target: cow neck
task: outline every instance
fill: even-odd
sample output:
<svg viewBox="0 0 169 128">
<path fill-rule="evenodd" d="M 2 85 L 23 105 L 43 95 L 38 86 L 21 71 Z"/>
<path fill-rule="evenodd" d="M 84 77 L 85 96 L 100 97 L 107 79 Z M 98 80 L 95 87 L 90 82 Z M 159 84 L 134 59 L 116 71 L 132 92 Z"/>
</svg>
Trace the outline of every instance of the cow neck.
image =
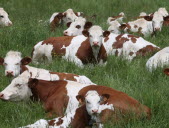
<svg viewBox="0 0 169 128">
<path fill-rule="evenodd" d="M 21 69 L 20 74 L 27 70 L 29 69 L 25 66 L 27 65 L 21 65 Z"/>
</svg>

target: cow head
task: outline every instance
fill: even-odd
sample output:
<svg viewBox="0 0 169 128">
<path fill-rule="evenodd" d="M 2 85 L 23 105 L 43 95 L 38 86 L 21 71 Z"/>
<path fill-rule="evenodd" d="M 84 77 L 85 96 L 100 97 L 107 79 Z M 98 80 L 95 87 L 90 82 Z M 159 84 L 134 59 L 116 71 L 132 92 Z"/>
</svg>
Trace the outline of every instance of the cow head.
<svg viewBox="0 0 169 128">
<path fill-rule="evenodd" d="M 67 36 L 73 36 L 82 35 L 82 32 L 85 28 L 85 30 L 89 29 L 92 25 L 92 23 L 90 22 L 86 22 L 86 19 L 81 17 L 79 17 L 73 22 L 71 22 L 67 23 L 67 25 L 69 28 L 68 29 L 64 31 L 64 35 Z"/>
<path fill-rule="evenodd" d="M 100 48 L 101 44 L 102 46 L 103 35 L 105 37 L 109 36 L 110 32 L 108 31 L 103 32 L 102 28 L 99 26 L 93 26 L 88 30 L 90 31 L 85 30 L 82 32 L 84 36 L 89 37 L 90 44 L 92 48 Z"/>
<path fill-rule="evenodd" d="M 0 91 L 0 99 L 10 101 L 18 101 L 25 100 L 29 99 L 32 94 L 30 88 L 29 90 L 28 83 L 29 79 L 31 76 L 29 72 L 27 71 L 24 72 L 20 75 L 12 80 L 11 84 L 6 87 L 1 93 Z"/>
<path fill-rule="evenodd" d="M 93 91 L 88 91 L 85 96 L 85 97 L 81 95 L 76 96 L 77 100 L 81 103 L 85 103 L 87 111 L 89 115 L 98 114 L 100 113 L 99 108 L 102 103 L 103 102 L 105 101 L 106 102 L 108 98 L 109 100 L 109 94 L 103 94 L 102 96 L 98 96 L 100 95 L 96 92 L 98 91 L 91 90 Z"/>
<path fill-rule="evenodd" d="M 72 9 L 69 9 L 63 13 L 63 21 L 67 24 L 69 22 L 71 22 L 76 21 L 74 20 L 78 18 Z"/>
<path fill-rule="evenodd" d="M 13 25 L 12 24 L 12 23 L 8 17 L 8 13 L 2 8 L 0 8 L 0 27 L 9 26 Z"/>
<path fill-rule="evenodd" d="M 161 31 L 161 30 L 163 23 L 164 20 L 162 14 L 159 12 L 155 12 L 153 16 L 152 23 L 154 30 L 155 31 Z"/>
<path fill-rule="evenodd" d="M 117 21 L 116 20 L 111 22 L 111 26 L 109 26 L 108 31 L 109 31 L 115 34 L 121 34 L 119 26 L 120 28 L 121 24 Z"/>
<path fill-rule="evenodd" d="M 21 53 L 19 52 L 13 51 L 9 51 L 4 59 L 2 58 L 0 58 L 0 65 L 4 65 L 5 67 L 5 75 L 8 76 L 14 76 L 14 77 L 18 76 L 21 72 L 21 67 L 24 65 L 26 65 L 30 63 L 31 62 L 31 58 L 27 57 L 23 58 L 21 58 Z"/>
</svg>

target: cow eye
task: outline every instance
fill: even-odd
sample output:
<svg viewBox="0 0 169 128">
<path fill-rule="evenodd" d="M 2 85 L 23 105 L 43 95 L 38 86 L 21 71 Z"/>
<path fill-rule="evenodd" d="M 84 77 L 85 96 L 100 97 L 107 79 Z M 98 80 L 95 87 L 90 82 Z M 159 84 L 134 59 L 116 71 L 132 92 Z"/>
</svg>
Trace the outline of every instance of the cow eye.
<svg viewBox="0 0 169 128">
<path fill-rule="evenodd" d="M 4 16 L 0 15 L 0 18 L 4 18 Z"/>
<path fill-rule="evenodd" d="M 8 63 L 4 63 L 4 66 L 8 65 L 6 64 Z"/>
<path fill-rule="evenodd" d="M 19 63 L 14 64 L 17 65 L 19 65 Z"/>
<path fill-rule="evenodd" d="M 100 37 L 103 37 L 103 35 L 100 35 Z"/>
<path fill-rule="evenodd" d="M 19 87 L 21 86 L 21 84 L 17 84 L 14 86 Z"/>
<path fill-rule="evenodd" d="M 87 101 L 88 104 L 91 104 L 89 103 L 91 102 Z"/>
<path fill-rule="evenodd" d="M 71 20 L 69 17 L 68 20 Z"/>
<path fill-rule="evenodd" d="M 92 35 L 89 35 L 89 37 L 92 37 Z"/>
<path fill-rule="evenodd" d="M 77 25 L 76 28 L 79 29 L 82 27 L 79 25 Z"/>
</svg>

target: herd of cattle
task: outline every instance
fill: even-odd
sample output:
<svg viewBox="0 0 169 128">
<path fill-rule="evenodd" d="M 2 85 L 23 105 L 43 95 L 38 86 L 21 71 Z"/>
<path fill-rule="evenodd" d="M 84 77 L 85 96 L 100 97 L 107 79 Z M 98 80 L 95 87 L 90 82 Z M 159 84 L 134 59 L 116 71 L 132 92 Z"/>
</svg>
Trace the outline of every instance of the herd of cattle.
<svg viewBox="0 0 169 128">
<path fill-rule="evenodd" d="M 162 67 L 169 64 L 169 47 L 162 49 L 154 44 L 146 40 L 141 37 L 129 34 L 130 32 L 137 33 L 144 36 L 148 36 L 156 34 L 156 31 L 161 31 L 163 25 L 169 25 L 169 14 L 165 8 L 160 8 L 155 12 L 147 15 L 145 12 L 141 12 L 139 17 L 135 20 L 127 23 L 123 23 L 123 19 L 125 18 L 125 14 L 122 12 L 117 16 L 109 17 L 107 22 L 110 26 L 106 32 L 101 27 L 88 22 L 86 18 L 82 12 L 75 12 L 71 9 L 69 9 L 64 12 L 57 12 L 52 15 L 50 19 L 50 25 L 52 32 L 61 24 L 67 24 L 68 29 L 63 32 L 64 36 L 60 37 L 54 37 L 38 42 L 33 48 L 32 53 L 32 57 L 22 57 L 21 53 L 17 51 L 9 51 L 4 58 L 0 58 L 0 65 L 5 66 L 5 75 L 15 77 L 11 82 L 4 90 L 0 92 L 0 99 L 7 101 L 18 101 L 31 99 L 41 101 L 43 104 L 45 110 L 50 117 L 58 115 L 58 117 L 51 120 L 47 120 L 41 119 L 34 123 L 21 128 L 65 128 L 71 126 L 75 128 L 95 127 L 102 128 L 104 123 L 110 119 L 114 122 L 118 122 L 120 120 L 128 120 L 134 118 L 140 118 L 145 117 L 150 120 L 151 116 L 151 109 L 124 93 L 105 86 L 97 85 L 91 81 L 88 77 L 80 75 L 68 73 L 52 72 L 51 71 L 34 67 L 27 65 L 31 62 L 39 64 L 45 61 L 51 62 L 53 57 L 60 57 L 68 61 L 74 62 L 77 66 L 82 68 L 84 65 L 89 63 L 102 65 L 106 65 L 107 61 L 107 56 L 113 55 L 118 56 L 131 61 L 138 56 L 145 56 L 151 53 L 158 52 L 147 61 L 146 66 L 151 72 L 158 67 Z M 12 24 L 8 17 L 8 13 L 2 8 L 0 8 L 0 26 L 11 26 Z M 164 73 L 169 76 L 169 69 L 165 69 Z"/>
</svg>

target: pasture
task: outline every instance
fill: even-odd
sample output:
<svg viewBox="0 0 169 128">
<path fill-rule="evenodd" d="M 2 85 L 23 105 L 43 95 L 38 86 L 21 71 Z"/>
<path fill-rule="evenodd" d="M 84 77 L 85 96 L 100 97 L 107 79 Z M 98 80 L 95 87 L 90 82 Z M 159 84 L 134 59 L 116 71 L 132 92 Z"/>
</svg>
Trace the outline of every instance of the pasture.
<svg viewBox="0 0 169 128">
<path fill-rule="evenodd" d="M 168 0 L 163 0 L 159 1 L 155 0 L 126 0 L 128 1 L 120 0 L 49 0 L 0 0 L 0 7 L 2 7 L 9 13 L 9 17 L 13 24 L 11 27 L 0 28 L 0 56 L 4 57 L 9 50 L 16 50 L 22 52 L 22 56 L 30 56 L 33 46 L 40 41 L 52 37 L 63 36 L 63 31 L 68 27 L 64 26 L 60 26 L 55 32 L 50 32 L 48 21 L 51 15 L 55 12 L 62 12 L 70 8 L 76 11 L 84 12 L 88 16 L 95 14 L 97 15 L 96 19 L 92 20 L 93 24 L 100 25 L 105 31 L 109 27 L 106 23 L 109 16 L 116 15 L 123 11 L 127 17 L 126 21 L 138 16 L 140 12 L 144 11 L 148 13 L 155 12 L 160 7 L 165 7 L 169 12 Z M 151 74 L 145 67 L 145 63 L 151 55 L 144 57 L 138 57 L 131 62 L 122 59 L 114 56 L 109 56 L 107 65 L 105 67 L 97 66 L 85 66 L 84 69 L 79 68 L 72 63 L 58 58 L 55 58 L 53 62 L 49 64 L 48 63 L 39 65 L 38 66 L 31 64 L 33 66 L 44 68 L 52 71 L 73 73 L 78 74 L 85 75 L 91 79 L 95 84 L 108 86 L 126 93 L 152 109 L 152 120 L 133 120 L 127 123 L 112 124 L 111 121 L 104 126 L 107 128 L 158 128 L 169 128 L 169 101 L 168 103 L 169 95 L 169 91 L 168 84 L 169 78 L 163 73 L 163 69 L 159 68 Z M 42 107 L 42 103 L 27 101 L 29 102 L 6 102 L 0 100 L 0 128 L 15 128 L 33 123 L 38 120 L 43 118 L 48 119 Z M 149 37 L 145 39 L 153 43 L 162 48 L 163 48 L 169 45 L 169 27 L 163 27 L 161 32 L 157 33 L 156 37 Z M 8 78 L 4 76 L 4 67 L 0 66 L 0 91 L 4 89 L 8 85 L 9 85 L 12 78 Z M 38 21 L 42 19 L 42 23 Z"/>
</svg>

